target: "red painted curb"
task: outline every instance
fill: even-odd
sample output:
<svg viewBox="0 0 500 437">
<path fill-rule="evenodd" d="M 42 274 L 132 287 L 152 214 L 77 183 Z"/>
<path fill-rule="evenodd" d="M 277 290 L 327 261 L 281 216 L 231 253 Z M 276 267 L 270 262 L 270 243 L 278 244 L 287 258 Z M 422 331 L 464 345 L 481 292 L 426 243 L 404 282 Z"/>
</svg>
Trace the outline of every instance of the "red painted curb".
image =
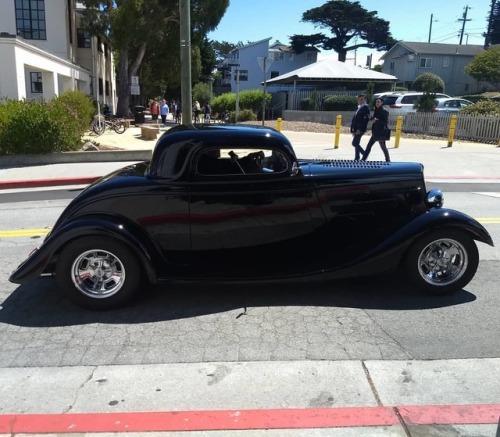
<svg viewBox="0 0 500 437">
<path fill-rule="evenodd" d="M 122 432 L 199 431 L 218 430 L 287 429 L 354 427 L 387 426 L 401 425 L 397 412 L 407 424 L 429 425 L 478 424 L 497 424 L 500 416 L 500 404 L 472 404 L 463 405 L 406 406 L 398 407 L 359 407 L 304 409 L 221 410 L 201 411 L 147 412 L 62 414 L 26 414 L 0 415 L 0 433 L 6 434 L 25 433 L 47 433 Z"/>
<path fill-rule="evenodd" d="M 55 178 L 24 180 L 0 181 L 0 190 L 5 189 L 17 189 L 50 186 L 77 185 L 88 185 L 103 176 L 92 176 L 90 177 Z"/>
</svg>

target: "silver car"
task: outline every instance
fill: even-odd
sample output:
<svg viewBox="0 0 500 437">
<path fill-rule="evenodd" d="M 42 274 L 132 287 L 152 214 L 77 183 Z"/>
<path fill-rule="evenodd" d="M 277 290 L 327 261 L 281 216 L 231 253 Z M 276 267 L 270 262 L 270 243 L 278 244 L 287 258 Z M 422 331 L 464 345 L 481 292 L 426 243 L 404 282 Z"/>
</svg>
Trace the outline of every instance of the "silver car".
<svg viewBox="0 0 500 437">
<path fill-rule="evenodd" d="M 435 112 L 454 113 L 458 112 L 465 107 L 474 103 L 466 99 L 456 98 L 440 98 L 435 100 L 436 105 L 433 111 Z"/>
</svg>

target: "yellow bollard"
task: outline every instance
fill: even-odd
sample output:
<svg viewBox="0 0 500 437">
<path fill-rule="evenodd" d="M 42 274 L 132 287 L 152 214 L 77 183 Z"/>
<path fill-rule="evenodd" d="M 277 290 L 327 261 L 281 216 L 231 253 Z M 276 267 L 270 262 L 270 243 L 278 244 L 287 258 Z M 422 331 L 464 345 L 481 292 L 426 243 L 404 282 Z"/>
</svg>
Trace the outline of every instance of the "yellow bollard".
<svg viewBox="0 0 500 437">
<path fill-rule="evenodd" d="M 336 118 L 335 137 L 334 148 L 337 149 L 338 149 L 339 145 L 339 141 L 341 128 L 342 115 L 337 115 Z"/>
<path fill-rule="evenodd" d="M 457 117 L 456 115 L 452 115 L 450 119 L 450 123 L 448 137 L 448 142 L 447 147 L 451 147 L 452 145 L 455 132 Z"/>
<path fill-rule="evenodd" d="M 395 143 L 394 147 L 397 148 L 399 148 L 403 120 L 403 118 L 402 116 L 398 116 L 397 119 L 396 128 L 395 139 Z"/>
<path fill-rule="evenodd" d="M 276 129 L 277 130 L 280 132 L 281 132 L 282 126 L 282 118 L 277 118 L 277 122 Z"/>
</svg>

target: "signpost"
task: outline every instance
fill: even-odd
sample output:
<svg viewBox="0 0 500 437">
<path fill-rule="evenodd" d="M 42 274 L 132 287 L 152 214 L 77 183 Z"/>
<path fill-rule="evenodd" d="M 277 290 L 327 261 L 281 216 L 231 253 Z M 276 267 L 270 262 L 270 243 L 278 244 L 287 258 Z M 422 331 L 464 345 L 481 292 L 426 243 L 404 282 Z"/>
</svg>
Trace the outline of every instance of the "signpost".
<svg viewBox="0 0 500 437">
<path fill-rule="evenodd" d="M 267 58 L 269 57 L 258 57 L 257 59 L 259 66 L 263 72 L 264 74 L 263 88 L 262 107 L 262 126 L 264 126 L 265 122 L 266 97 L 266 79 L 267 73 L 269 70 L 273 61 L 274 60 Z"/>
</svg>

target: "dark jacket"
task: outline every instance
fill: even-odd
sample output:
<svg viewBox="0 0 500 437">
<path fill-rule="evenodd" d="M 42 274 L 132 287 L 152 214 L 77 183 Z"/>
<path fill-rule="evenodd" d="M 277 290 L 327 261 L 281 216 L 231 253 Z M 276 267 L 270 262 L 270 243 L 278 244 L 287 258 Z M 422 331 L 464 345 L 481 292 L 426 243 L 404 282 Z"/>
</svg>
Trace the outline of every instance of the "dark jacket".
<svg viewBox="0 0 500 437">
<path fill-rule="evenodd" d="M 363 133 L 366 132 L 369 119 L 370 115 L 369 105 L 365 104 L 359 108 L 356 112 L 352 120 L 351 127 L 351 133 L 355 133 L 358 130 Z"/>
<path fill-rule="evenodd" d="M 387 127 L 389 115 L 388 111 L 381 107 L 377 109 L 376 107 L 373 115 L 374 121 L 372 125 L 372 134 L 376 139 L 385 140 L 384 129 Z"/>
</svg>

